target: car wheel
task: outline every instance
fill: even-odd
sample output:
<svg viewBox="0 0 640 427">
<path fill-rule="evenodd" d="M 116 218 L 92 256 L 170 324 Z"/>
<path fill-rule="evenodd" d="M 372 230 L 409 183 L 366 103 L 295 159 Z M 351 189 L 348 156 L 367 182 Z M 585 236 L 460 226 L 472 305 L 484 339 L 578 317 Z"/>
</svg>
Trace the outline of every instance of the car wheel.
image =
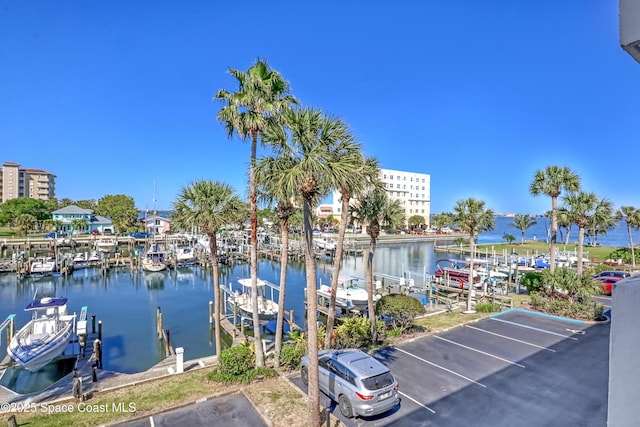
<svg viewBox="0 0 640 427">
<path fill-rule="evenodd" d="M 301 378 L 302 382 L 306 385 L 308 385 L 308 371 L 307 367 L 303 366 L 301 369 Z"/>
<path fill-rule="evenodd" d="M 350 402 L 346 396 L 340 394 L 338 402 L 340 411 L 345 418 L 352 418 L 353 416 L 353 411 Z"/>
</svg>

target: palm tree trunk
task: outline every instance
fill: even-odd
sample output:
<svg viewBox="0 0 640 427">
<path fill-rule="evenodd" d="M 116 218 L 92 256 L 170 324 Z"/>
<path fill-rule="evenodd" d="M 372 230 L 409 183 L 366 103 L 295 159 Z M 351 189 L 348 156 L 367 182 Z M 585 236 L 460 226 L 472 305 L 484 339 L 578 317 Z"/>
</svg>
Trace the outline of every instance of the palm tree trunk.
<svg viewBox="0 0 640 427">
<path fill-rule="evenodd" d="M 306 274 L 307 296 L 307 335 L 308 339 L 307 346 L 309 362 L 308 377 L 308 397 L 309 401 L 308 416 L 308 426 L 319 426 L 320 422 L 319 411 L 320 402 L 319 397 L 318 347 L 317 322 L 317 292 L 315 272 L 315 261 L 313 247 L 311 200 L 306 197 L 303 202 L 303 227 L 305 238 L 305 258 Z"/>
<path fill-rule="evenodd" d="M 583 255 L 583 249 L 585 229 L 584 226 L 579 226 L 578 242 L 577 263 L 577 274 L 581 276 L 583 269 L 583 261 L 582 263 Z"/>
<path fill-rule="evenodd" d="M 520 230 L 522 231 L 521 238 L 521 243 L 524 244 L 525 242 L 525 231 L 524 229 Z"/>
<path fill-rule="evenodd" d="M 257 278 L 258 274 L 257 261 L 257 186 L 255 173 L 258 132 L 251 132 L 252 139 L 251 142 L 251 153 L 249 173 L 250 193 L 250 225 L 251 229 L 250 252 L 250 269 L 251 281 L 252 303 L 252 313 L 253 327 L 255 342 L 256 368 L 265 366 L 260 330 L 258 306 L 258 293 Z"/>
<path fill-rule="evenodd" d="M 217 248 L 216 231 L 208 232 L 210 255 L 212 266 L 213 285 L 214 301 L 214 322 L 215 344 L 216 354 L 219 358 L 222 349 L 221 342 L 221 331 L 220 327 L 221 317 L 221 307 L 222 307 L 220 295 L 219 276 L 219 269 Z"/>
<path fill-rule="evenodd" d="M 343 194 L 342 199 L 341 221 L 339 227 L 338 239 L 334 256 L 334 262 L 331 285 L 331 293 L 327 319 L 326 332 L 324 347 L 326 349 L 331 349 L 333 330 L 335 323 L 335 317 L 336 295 L 338 287 L 338 281 L 344 249 L 344 240 L 349 212 L 349 197 Z"/>
<path fill-rule="evenodd" d="M 366 280 L 368 296 L 367 295 L 368 303 L 368 313 L 371 325 L 371 338 L 372 342 L 376 342 L 377 340 L 376 321 L 375 308 L 373 300 L 373 260 L 375 252 L 376 242 L 376 236 L 372 229 L 371 233 L 370 246 L 367 254 L 366 275 Z"/>
<path fill-rule="evenodd" d="M 627 222 L 627 227 L 631 252 L 632 261 L 632 265 L 635 269 L 635 257 L 633 241 L 632 236 L 631 227 L 629 222 Z"/>
<path fill-rule="evenodd" d="M 469 246 L 470 248 L 470 257 L 471 259 L 469 271 L 468 284 L 467 307 L 466 311 L 469 313 L 473 312 L 471 305 L 472 295 L 472 291 L 474 284 L 474 268 L 475 248 L 474 235 L 473 230 L 470 234 Z"/>
<path fill-rule="evenodd" d="M 554 273 L 556 261 L 556 250 L 557 228 L 557 197 L 552 197 L 552 225 L 551 230 L 550 253 L 550 271 Z"/>
<path fill-rule="evenodd" d="M 280 362 L 280 356 L 283 338 L 284 318 L 284 312 L 286 288 L 286 277 L 288 258 L 288 223 L 287 219 L 281 219 L 280 223 L 280 227 L 282 239 L 282 245 L 280 263 L 281 264 L 279 288 L 278 309 L 275 340 L 274 361 L 274 365 L 276 369 L 279 368 Z"/>
</svg>

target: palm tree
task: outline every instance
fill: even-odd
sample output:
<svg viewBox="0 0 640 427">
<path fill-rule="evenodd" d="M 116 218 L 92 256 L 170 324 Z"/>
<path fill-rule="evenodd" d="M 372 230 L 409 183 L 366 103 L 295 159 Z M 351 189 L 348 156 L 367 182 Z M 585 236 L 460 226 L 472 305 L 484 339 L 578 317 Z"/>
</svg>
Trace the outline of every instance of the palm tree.
<svg viewBox="0 0 640 427">
<path fill-rule="evenodd" d="M 221 318 L 220 314 L 224 299 L 220 296 L 218 251 L 216 234 L 222 226 L 237 221 L 241 218 L 246 218 L 246 204 L 242 202 L 229 185 L 222 182 L 203 180 L 192 183 L 182 188 L 176 200 L 173 204 L 174 215 L 172 219 L 177 228 L 190 229 L 197 227 L 209 237 L 209 246 L 213 279 L 215 336 L 216 354 L 219 355 L 222 348 L 220 324 Z"/>
<path fill-rule="evenodd" d="M 281 235 L 280 272 L 278 306 L 274 355 L 274 365 L 277 369 L 280 364 L 280 355 L 282 347 L 284 324 L 284 313 L 286 290 L 286 284 L 288 260 L 289 236 L 288 232 L 290 219 L 298 210 L 292 201 L 295 200 L 296 192 L 286 193 L 286 191 L 291 191 L 291 188 L 282 187 L 277 184 L 281 177 L 276 175 L 277 171 L 285 170 L 286 165 L 278 165 L 277 162 L 287 162 L 288 159 L 277 157 L 267 157 L 259 160 L 256 166 L 256 177 L 259 182 L 262 196 L 260 197 L 270 204 L 275 198 L 276 201 L 275 216 L 277 217 Z"/>
<path fill-rule="evenodd" d="M 521 243 L 524 244 L 525 242 L 525 231 L 529 228 L 537 224 L 537 220 L 533 217 L 529 215 L 521 214 L 516 214 L 512 220 L 511 226 L 517 228 L 521 230 Z"/>
<path fill-rule="evenodd" d="M 588 231 L 593 237 L 592 246 L 597 246 L 598 234 L 606 235 L 607 231 L 615 225 L 616 219 L 612 202 L 606 198 L 602 198 L 597 201 Z"/>
<path fill-rule="evenodd" d="M 636 230 L 640 229 L 640 209 L 630 206 L 622 206 L 619 210 L 616 215 L 616 220 L 624 220 L 626 223 L 629 240 L 629 244 L 631 251 L 632 265 L 635 269 L 635 255 L 632 234 L 632 229 Z"/>
<path fill-rule="evenodd" d="M 578 192 L 576 193 L 571 193 L 563 199 L 572 222 L 578 226 L 578 238 L 577 271 L 578 275 L 581 275 L 583 270 L 583 252 L 585 229 L 590 224 L 591 218 L 595 213 L 596 206 L 598 202 L 598 197 L 593 193 Z"/>
<path fill-rule="evenodd" d="M 404 214 L 404 210 L 397 199 L 392 201 L 388 198 L 384 189 L 377 187 L 364 195 L 352 206 L 351 210 L 354 217 L 362 224 L 367 226 L 367 233 L 370 237 L 369 248 L 367 252 L 366 271 L 365 275 L 366 279 L 368 296 L 368 309 L 371 326 L 371 339 L 375 342 L 377 338 L 375 309 L 373 301 L 373 260 L 378 239 L 382 227 L 386 226 L 390 228 L 394 228 L 405 221 Z"/>
<path fill-rule="evenodd" d="M 34 215 L 28 214 L 20 214 L 14 219 L 14 223 L 23 234 L 27 236 L 29 231 L 34 229 L 37 223 L 37 219 Z"/>
<path fill-rule="evenodd" d="M 307 327 L 309 367 L 308 378 L 309 426 L 319 426 L 319 390 L 317 316 L 317 298 L 315 258 L 313 248 L 313 211 L 319 200 L 327 194 L 330 188 L 340 182 L 344 182 L 353 171 L 353 165 L 359 162 L 360 152 L 355 150 L 345 152 L 343 156 L 337 157 L 333 154 L 341 143 L 351 137 L 346 132 L 347 127 L 342 120 L 332 116 L 325 116 L 318 110 L 307 108 L 286 111 L 283 115 L 285 127 L 271 126 L 263 138 L 274 145 L 274 157 L 281 159 L 271 165 L 276 186 L 281 187 L 284 194 L 297 193 L 302 201 L 307 297 Z"/>
<path fill-rule="evenodd" d="M 337 184 L 339 188 L 341 196 L 341 215 L 333 267 L 331 285 L 331 295 L 328 310 L 326 330 L 326 337 L 324 345 L 325 350 L 331 347 L 333 331 L 335 323 L 335 311 L 338 286 L 338 282 L 344 249 L 344 242 L 346 230 L 349 222 L 350 208 L 350 202 L 352 197 L 360 194 L 364 191 L 379 185 L 379 175 L 380 171 L 377 160 L 375 158 L 359 156 L 359 163 L 353 165 L 354 167 L 353 173 L 347 175 L 345 181 Z M 361 147 L 354 145 L 343 148 L 345 150 L 359 150 Z M 337 161 L 344 153 L 341 151 L 333 153 Z"/>
<path fill-rule="evenodd" d="M 565 245 L 569 244 L 571 228 L 572 227 L 572 223 L 569 212 L 563 207 L 559 207 L 557 213 L 557 222 L 559 229 L 565 229 L 564 243 Z M 562 240 L 562 231 L 560 231 L 560 236 Z M 551 217 L 551 213 L 550 210 L 548 216 Z"/>
<path fill-rule="evenodd" d="M 296 98 L 289 94 L 289 85 L 277 71 L 271 69 L 265 61 L 259 60 L 245 72 L 230 68 L 229 73 L 238 81 L 238 91 L 231 93 L 223 89 L 219 90 L 214 97 L 222 101 L 223 106 L 217 115 L 217 119 L 224 124 L 225 131 L 231 139 L 234 133 L 244 140 L 250 140 L 251 147 L 249 174 L 250 223 L 251 231 L 250 259 L 251 281 L 252 292 L 255 297 L 258 293 L 257 280 L 257 186 L 255 174 L 257 143 L 260 135 L 270 123 L 278 123 L 283 112 L 298 102 Z M 257 298 L 253 298 L 253 319 L 255 339 L 256 367 L 264 367 L 264 354 L 260 337 Z"/>
<path fill-rule="evenodd" d="M 475 250 L 475 238 L 477 233 L 492 230 L 495 226 L 494 213 L 492 209 L 485 208 L 485 202 L 474 198 L 470 198 L 458 201 L 454 207 L 454 214 L 453 219 L 454 223 L 469 235 L 470 258 L 471 257 L 468 282 L 469 286 L 467 301 L 467 313 L 472 313 L 471 302 L 471 293 L 474 283 L 474 273 L 473 273 Z"/>
<path fill-rule="evenodd" d="M 75 233 L 73 234 L 81 234 L 86 228 L 87 224 L 88 224 L 86 219 L 82 218 L 76 218 L 71 221 L 71 225 Z"/>
<path fill-rule="evenodd" d="M 318 309 L 315 259 L 313 249 L 313 208 L 337 183 L 345 181 L 349 175 L 354 175 L 354 165 L 359 164 L 360 152 L 356 150 L 347 150 L 343 156 L 338 157 L 333 154 L 342 143 L 351 137 L 347 132 L 347 126 L 342 120 L 335 117 L 323 115 L 319 110 L 305 108 L 285 111 L 283 115 L 285 127 L 271 126 L 264 135 L 265 140 L 273 144 L 275 160 L 270 165 L 274 179 L 274 185 L 281 188 L 284 194 L 298 193 L 302 202 L 303 231 L 305 242 L 305 259 L 307 290 L 307 348 L 309 359 L 309 425 L 318 425 L 320 421 L 319 407 L 320 403 L 318 384 Z"/>
<path fill-rule="evenodd" d="M 551 212 L 552 226 L 551 231 L 550 254 L 550 268 L 551 272 L 555 269 L 556 257 L 557 231 L 558 226 L 557 222 L 558 198 L 562 193 L 563 189 L 569 192 L 576 192 L 580 190 L 580 177 L 567 167 L 551 166 L 547 166 L 545 170 L 539 170 L 534 174 L 534 178 L 530 185 L 529 190 L 532 195 L 537 196 L 543 194 L 551 197 L 551 201 L 552 207 Z"/>
</svg>

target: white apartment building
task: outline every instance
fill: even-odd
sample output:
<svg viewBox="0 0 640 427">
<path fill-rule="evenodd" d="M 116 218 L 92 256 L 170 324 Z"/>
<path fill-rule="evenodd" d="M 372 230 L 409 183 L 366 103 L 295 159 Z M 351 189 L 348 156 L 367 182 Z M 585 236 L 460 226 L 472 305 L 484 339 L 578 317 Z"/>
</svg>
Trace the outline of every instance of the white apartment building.
<svg viewBox="0 0 640 427">
<path fill-rule="evenodd" d="M 387 169 L 380 169 L 380 179 L 384 184 L 388 197 L 393 200 L 399 200 L 405 211 L 405 222 L 412 216 L 418 215 L 424 217 L 424 224 L 430 224 L 430 175 L 423 173 L 402 171 Z M 341 212 L 341 193 L 335 189 L 333 192 L 332 209 L 335 217 L 339 218 Z"/>
<path fill-rule="evenodd" d="M 4 203 L 9 200 L 22 197 L 43 200 L 47 200 L 55 198 L 55 175 L 41 169 L 21 168 L 18 163 L 10 162 L 4 162 L 0 171 L 0 202 Z"/>
</svg>

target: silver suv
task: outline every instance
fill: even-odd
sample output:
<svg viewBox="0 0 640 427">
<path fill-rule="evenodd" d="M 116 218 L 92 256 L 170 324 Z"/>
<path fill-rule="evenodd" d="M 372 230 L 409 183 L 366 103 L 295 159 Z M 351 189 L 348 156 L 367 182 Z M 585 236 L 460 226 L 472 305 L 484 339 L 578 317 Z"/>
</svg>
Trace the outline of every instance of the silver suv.
<svg viewBox="0 0 640 427">
<path fill-rule="evenodd" d="M 387 411 L 399 404 L 398 384 L 388 368 L 371 356 L 357 349 L 349 349 L 345 350 L 323 350 L 318 352 L 319 380 L 319 389 L 337 402 L 342 415 L 348 418 L 356 416 L 373 416 Z M 301 363 L 301 377 L 304 384 L 308 386 L 308 356 L 303 356 Z"/>
</svg>

